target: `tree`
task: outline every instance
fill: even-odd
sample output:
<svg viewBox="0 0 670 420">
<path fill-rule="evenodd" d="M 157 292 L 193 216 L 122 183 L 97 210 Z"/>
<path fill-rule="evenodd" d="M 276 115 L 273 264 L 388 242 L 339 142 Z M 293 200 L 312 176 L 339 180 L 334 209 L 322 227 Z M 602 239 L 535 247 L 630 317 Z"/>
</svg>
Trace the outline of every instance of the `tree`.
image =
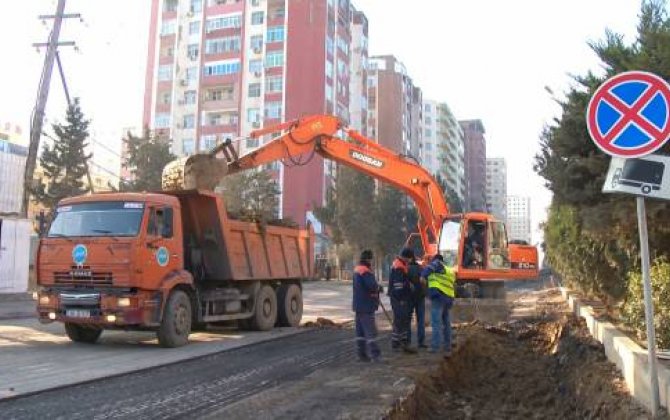
<svg viewBox="0 0 670 420">
<path fill-rule="evenodd" d="M 396 188 L 380 182 L 376 199 L 375 243 L 375 248 L 378 255 L 382 256 L 390 254 L 397 254 L 407 238 L 407 230 L 404 225 L 406 213 L 404 203 L 405 203 L 404 194 Z M 417 230 L 414 226 L 413 230 Z"/>
<path fill-rule="evenodd" d="M 338 170 L 336 191 L 337 191 L 335 216 L 337 225 L 341 232 L 344 239 L 357 250 L 367 249 L 373 249 L 376 242 L 374 238 L 376 221 L 375 200 L 375 185 L 373 180 L 368 176 L 349 168 L 340 166 Z"/>
<path fill-rule="evenodd" d="M 87 163 L 91 156 L 86 154 L 85 149 L 87 145 L 86 141 L 89 135 L 88 129 L 90 121 L 85 118 L 80 106 L 79 99 L 75 98 L 72 104 L 67 108 L 65 124 L 56 123 L 51 126 L 54 133 L 54 141 L 52 145 L 45 144 L 40 159 L 40 164 L 44 171 L 43 181 L 32 191 L 35 201 L 43 205 L 48 209 L 52 210 L 61 199 L 86 193 L 90 189 L 84 184 L 84 179 L 87 173 Z"/>
<path fill-rule="evenodd" d="M 126 145 L 127 151 L 127 157 L 124 162 L 124 166 L 129 169 L 132 176 L 131 181 L 121 182 L 120 187 L 121 191 L 157 191 L 161 189 L 162 173 L 164 166 L 175 159 L 177 157 L 171 153 L 169 141 L 152 133 L 148 128 L 145 128 L 142 136 L 138 137 L 129 132 L 123 141 Z"/>
<path fill-rule="evenodd" d="M 223 197 L 228 211 L 235 216 L 256 220 L 269 220 L 276 219 L 279 200 L 280 190 L 277 184 L 272 178 L 269 172 L 264 170 L 249 170 L 225 177 L 223 180 L 219 189 Z"/>
<path fill-rule="evenodd" d="M 554 193 L 548 220 L 544 226 L 547 258 L 553 266 L 563 270 L 574 283 L 591 292 L 617 299 L 625 295 L 628 270 L 636 270 L 639 263 L 636 215 L 634 201 L 631 197 L 602 194 L 601 190 L 609 164 L 609 158 L 598 150 L 588 135 L 585 118 L 586 108 L 593 92 L 607 78 L 625 70 L 645 70 L 670 79 L 670 21 L 667 15 L 664 1 L 650 0 L 642 3 L 637 39 L 630 45 L 625 44 L 621 35 L 607 32 L 604 40 L 588 44 L 601 60 L 606 71 L 603 78 L 590 73 L 574 77 L 577 85 L 569 90 L 561 102 L 562 115 L 544 130 L 541 136 L 541 147 L 535 161 L 535 171 L 546 180 L 546 186 Z M 650 245 L 657 258 L 670 254 L 670 206 L 667 202 L 649 201 L 647 205 Z M 670 154 L 670 145 L 666 145 L 660 152 Z"/>
</svg>

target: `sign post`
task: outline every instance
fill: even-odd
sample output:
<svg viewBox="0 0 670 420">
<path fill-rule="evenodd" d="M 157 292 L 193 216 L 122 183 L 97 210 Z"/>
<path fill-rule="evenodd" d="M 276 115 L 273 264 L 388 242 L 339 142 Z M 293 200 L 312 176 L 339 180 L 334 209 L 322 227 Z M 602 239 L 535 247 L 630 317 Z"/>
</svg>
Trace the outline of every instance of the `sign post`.
<svg viewBox="0 0 670 420">
<path fill-rule="evenodd" d="M 645 196 L 662 199 L 670 199 L 670 187 L 664 180 L 665 165 L 670 163 L 670 157 L 655 155 L 648 156 L 664 145 L 670 137 L 670 84 L 655 74 L 637 71 L 631 71 L 616 75 L 607 80 L 594 92 L 587 109 L 587 127 L 593 141 L 602 151 L 613 157 L 603 191 L 636 194 L 637 212 L 641 259 L 650 382 L 651 408 L 652 416 L 657 417 L 659 406 L 659 396 L 653 302 L 650 275 L 650 262 L 645 202 Z"/>
</svg>

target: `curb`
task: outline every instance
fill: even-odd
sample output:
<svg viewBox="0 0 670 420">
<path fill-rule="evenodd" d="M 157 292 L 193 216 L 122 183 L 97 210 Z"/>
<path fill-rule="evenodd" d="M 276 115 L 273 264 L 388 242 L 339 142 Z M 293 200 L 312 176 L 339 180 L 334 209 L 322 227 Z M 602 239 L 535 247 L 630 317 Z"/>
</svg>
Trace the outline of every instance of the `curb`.
<svg viewBox="0 0 670 420">
<path fill-rule="evenodd" d="M 607 358 L 614 363 L 622 374 L 632 396 L 646 407 L 651 410 L 651 394 L 649 380 L 648 356 L 645 350 L 610 322 L 599 320 L 592 307 L 583 303 L 577 293 L 560 286 L 561 293 L 574 314 L 585 319 L 588 328 L 592 336 L 603 344 Z M 670 368 L 664 364 L 662 360 L 658 361 L 658 372 L 660 405 L 667 409 L 670 398 Z"/>
</svg>

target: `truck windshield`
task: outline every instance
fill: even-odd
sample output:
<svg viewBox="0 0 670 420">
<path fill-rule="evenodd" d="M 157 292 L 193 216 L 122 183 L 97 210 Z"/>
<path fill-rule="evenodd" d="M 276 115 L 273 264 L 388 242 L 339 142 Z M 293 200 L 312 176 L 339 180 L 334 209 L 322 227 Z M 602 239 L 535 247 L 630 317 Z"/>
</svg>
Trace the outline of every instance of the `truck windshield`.
<svg viewBox="0 0 670 420">
<path fill-rule="evenodd" d="M 105 236 L 123 236 L 132 237 L 138 234 L 144 210 L 144 204 L 137 202 L 98 202 L 96 203 L 84 203 L 61 206 L 56 209 L 56 215 L 49 230 L 48 237 L 82 237 Z"/>
</svg>

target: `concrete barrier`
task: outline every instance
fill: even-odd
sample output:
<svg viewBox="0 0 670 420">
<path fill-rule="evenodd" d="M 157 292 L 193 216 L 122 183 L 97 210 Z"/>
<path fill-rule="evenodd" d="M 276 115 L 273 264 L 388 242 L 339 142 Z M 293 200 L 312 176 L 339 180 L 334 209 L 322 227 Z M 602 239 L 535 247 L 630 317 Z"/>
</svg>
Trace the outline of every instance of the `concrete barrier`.
<svg viewBox="0 0 670 420">
<path fill-rule="evenodd" d="M 593 307 L 582 302 L 577 294 L 565 288 L 561 287 L 560 289 L 570 308 L 576 315 L 584 318 L 592 336 L 603 344 L 607 358 L 617 366 L 624 378 L 631 394 L 636 399 L 651 410 L 651 399 L 647 350 L 640 346 L 610 322 L 598 319 Z M 659 359 L 658 371 L 660 402 L 661 406 L 667 408 L 670 397 L 670 368 L 667 362 Z"/>
</svg>

